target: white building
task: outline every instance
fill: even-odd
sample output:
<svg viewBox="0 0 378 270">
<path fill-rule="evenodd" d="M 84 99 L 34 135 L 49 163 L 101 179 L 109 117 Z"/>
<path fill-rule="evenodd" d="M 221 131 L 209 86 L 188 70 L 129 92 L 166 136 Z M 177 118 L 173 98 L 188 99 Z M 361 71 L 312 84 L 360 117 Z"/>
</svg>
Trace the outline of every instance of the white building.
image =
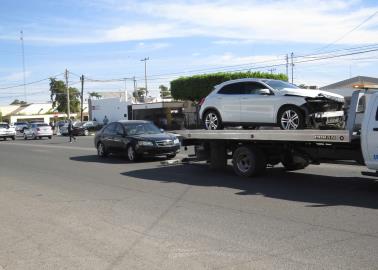
<svg viewBox="0 0 378 270">
<path fill-rule="evenodd" d="M 89 117 L 91 120 L 95 120 L 102 123 L 106 115 L 110 123 L 111 122 L 121 120 L 125 120 L 129 119 L 129 105 L 132 104 L 126 101 L 121 97 L 116 97 L 116 98 L 94 99 L 88 99 L 89 109 Z"/>
<path fill-rule="evenodd" d="M 352 78 L 337 82 L 320 88 L 321 90 L 325 90 L 334 93 L 339 94 L 345 97 L 351 97 L 353 92 L 353 91 L 357 90 L 352 86 L 359 84 L 370 85 L 377 85 L 378 83 L 378 78 L 363 76 L 358 76 Z"/>
</svg>

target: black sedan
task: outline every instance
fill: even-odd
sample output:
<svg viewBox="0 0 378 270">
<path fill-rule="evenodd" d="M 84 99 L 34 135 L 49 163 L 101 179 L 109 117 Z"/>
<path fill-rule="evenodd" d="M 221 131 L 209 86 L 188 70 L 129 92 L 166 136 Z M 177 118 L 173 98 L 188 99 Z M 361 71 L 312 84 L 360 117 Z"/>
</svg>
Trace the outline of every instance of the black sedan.
<svg viewBox="0 0 378 270">
<path fill-rule="evenodd" d="M 126 153 L 129 160 L 134 161 L 144 156 L 165 156 L 168 158 L 174 158 L 179 151 L 180 145 L 178 138 L 173 135 L 168 134 L 161 130 L 152 123 L 148 121 L 141 121 L 132 120 L 126 121 L 113 122 L 107 125 L 98 132 L 96 134 L 94 141 L 98 156 L 105 157 L 110 153 Z"/>
<path fill-rule="evenodd" d="M 91 133 L 95 133 L 97 131 L 101 129 L 102 125 L 94 121 L 90 121 L 86 122 L 78 122 L 78 123 L 73 125 L 73 127 L 72 134 L 75 136 L 87 136 Z"/>
</svg>

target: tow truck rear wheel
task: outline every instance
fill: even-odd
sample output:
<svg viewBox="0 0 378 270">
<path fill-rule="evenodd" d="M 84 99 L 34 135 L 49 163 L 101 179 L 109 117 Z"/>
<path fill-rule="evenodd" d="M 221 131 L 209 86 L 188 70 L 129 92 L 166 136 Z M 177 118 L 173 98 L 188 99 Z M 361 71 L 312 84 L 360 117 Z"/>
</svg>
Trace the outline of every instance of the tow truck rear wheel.
<svg viewBox="0 0 378 270">
<path fill-rule="evenodd" d="M 309 165 L 309 161 L 304 157 L 300 155 L 293 153 L 289 154 L 287 154 L 283 155 L 281 162 L 287 171 L 291 171 L 300 170 L 305 168 Z"/>
<path fill-rule="evenodd" d="M 262 173 L 265 169 L 267 164 L 266 162 L 266 158 L 264 154 L 259 147 L 252 146 L 239 146 L 234 152 L 232 161 L 234 170 L 237 175 L 247 177 L 258 175 Z"/>
</svg>

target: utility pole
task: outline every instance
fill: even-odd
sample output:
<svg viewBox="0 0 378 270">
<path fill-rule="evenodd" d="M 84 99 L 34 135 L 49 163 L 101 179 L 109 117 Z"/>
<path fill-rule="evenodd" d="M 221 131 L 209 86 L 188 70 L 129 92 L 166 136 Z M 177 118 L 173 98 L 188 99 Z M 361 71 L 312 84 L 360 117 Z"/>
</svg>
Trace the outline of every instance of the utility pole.
<svg viewBox="0 0 378 270">
<path fill-rule="evenodd" d="M 293 57 L 294 59 L 294 54 L 292 51 L 291 56 L 291 81 L 292 85 L 294 81 L 294 62 Z"/>
<path fill-rule="evenodd" d="M 274 71 L 275 73 L 276 69 L 277 68 L 273 68 L 269 69 L 268 70 L 272 75 Z"/>
<path fill-rule="evenodd" d="M 69 73 L 67 69 L 65 71 L 65 77 L 66 87 L 66 91 L 67 107 L 67 116 L 69 120 L 70 118 L 70 97 L 69 93 L 68 78 L 69 74 L 67 73 Z"/>
<path fill-rule="evenodd" d="M 288 69 L 289 65 L 289 58 L 287 53 L 285 58 L 286 62 L 286 74 L 288 81 L 289 79 L 289 73 Z"/>
<path fill-rule="evenodd" d="M 83 120 L 83 103 L 84 87 L 84 76 L 83 74 L 80 78 L 81 82 L 81 111 L 80 109 L 81 115 L 81 123 Z"/>
<path fill-rule="evenodd" d="M 145 70 L 145 89 L 146 93 L 145 95 L 147 98 L 148 94 L 147 81 L 147 71 L 146 64 L 149 59 L 149 57 L 143 59 L 140 61 L 144 62 Z"/>
<path fill-rule="evenodd" d="M 22 57 L 23 73 L 23 79 L 24 95 L 24 101 L 27 102 L 26 85 L 26 77 L 25 64 L 25 60 L 24 45 L 23 30 L 21 30 L 20 33 L 21 46 L 22 52 Z"/>
</svg>

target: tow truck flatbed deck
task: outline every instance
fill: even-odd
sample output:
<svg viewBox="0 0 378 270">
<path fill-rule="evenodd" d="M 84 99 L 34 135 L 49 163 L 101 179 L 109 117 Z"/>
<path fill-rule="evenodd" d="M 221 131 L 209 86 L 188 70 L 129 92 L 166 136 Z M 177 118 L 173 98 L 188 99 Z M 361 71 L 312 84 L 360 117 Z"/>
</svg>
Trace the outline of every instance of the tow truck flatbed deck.
<svg viewBox="0 0 378 270">
<path fill-rule="evenodd" d="M 353 139 L 359 137 L 351 135 L 348 130 L 316 130 L 310 129 L 312 130 L 181 130 L 173 132 L 188 140 L 219 140 L 262 141 L 275 141 L 298 142 L 308 142 L 331 143 L 349 143 Z"/>
</svg>

